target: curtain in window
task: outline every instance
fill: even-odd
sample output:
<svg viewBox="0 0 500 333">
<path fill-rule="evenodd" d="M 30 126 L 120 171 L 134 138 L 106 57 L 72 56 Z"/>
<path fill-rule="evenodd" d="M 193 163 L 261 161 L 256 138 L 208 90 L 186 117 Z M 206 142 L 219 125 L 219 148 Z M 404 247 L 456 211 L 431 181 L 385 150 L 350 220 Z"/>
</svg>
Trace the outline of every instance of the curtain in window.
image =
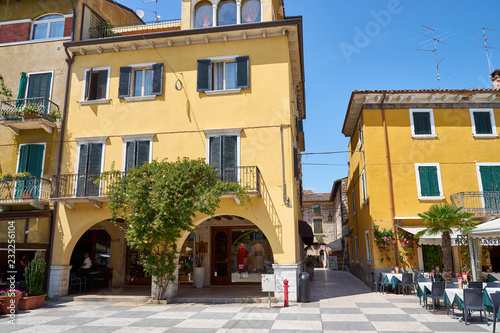
<svg viewBox="0 0 500 333">
<path fill-rule="evenodd" d="M 195 28 L 211 27 L 213 22 L 213 19 L 212 6 L 208 5 L 204 5 L 200 7 L 199 7 L 197 11 L 196 10 Z"/>
<path fill-rule="evenodd" d="M 237 8 L 235 3 L 233 2 L 224 2 L 220 7 L 218 13 L 218 25 L 220 26 L 227 25 L 236 24 Z"/>
<path fill-rule="evenodd" d="M 244 23 L 248 23 L 261 21 L 260 13 L 261 5 L 259 1 L 255 0 L 250 0 L 245 3 L 242 8 L 242 22 Z"/>
<path fill-rule="evenodd" d="M 58 22 L 52 22 L 50 26 L 49 37 L 50 38 L 58 37 L 62 37 L 64 32 L 64 27 L 65 23 L 64 21 L 60 21 Z"/>
</svg>

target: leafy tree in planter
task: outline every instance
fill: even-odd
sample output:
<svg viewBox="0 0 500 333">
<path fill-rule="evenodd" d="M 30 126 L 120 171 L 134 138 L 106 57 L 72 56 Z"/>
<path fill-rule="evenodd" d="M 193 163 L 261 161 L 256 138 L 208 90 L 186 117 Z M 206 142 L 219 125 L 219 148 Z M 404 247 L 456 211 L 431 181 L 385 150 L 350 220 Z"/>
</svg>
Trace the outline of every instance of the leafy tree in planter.
<svg viewBox="0 0 500 333">
<path fill-rule="evenodd" d="M 105 174 L 104 178 L 108 179 L 110 184 L 108 188 L 109 206 L 113 222 L 118 218 L 126 219 L 125 233 L 128 244 L 133 248 L 142 249 L 145 253 L 141 259 L 145 271 L 153 276 L 157 288 L 156 299 L 163 299 L 169 284 L 175 280 L 175 273 L 177 262 L 177 243 L 183 231 L 193 231 L 193 218 L 197 212 L 209 215 L 213 215 L 218 207 L 221 195 L 230 192 L 235 193 L 241 202 L 245 203 L 248 198 L 246 190 L 237 184 L 220 181 L 218 173 L 202 159 L 193 160 L 183 158 L 173 162 L 166 161 L 154 161 L 129 170 L 125 176 L 120 176 L 120 172 L 114 170 Z"/>
<path fill-rule="evenodd" d="M 420 237 L 427 233 L 429 235 L 434 235 L 441 234 L 441 242 L 443 261 L 443 277 L 446 283 L 450 283 L 452 276 L 452 250 L 450 233 L 452 233 L 453 229 L 457 229 L 464 233 L 468 230 L 476 228 L 475 224 L 480 223 L 470 220 L 474 215 L 474 214 L 462 212 L 462 207 L 457 208 L 447 203 L 440 205 L 434 204 L 426 212 L 418 214 L 420 217 L 424 219 L 424 223 L 427 228 L 417 233 L 415 236 Z"/>
</svg>

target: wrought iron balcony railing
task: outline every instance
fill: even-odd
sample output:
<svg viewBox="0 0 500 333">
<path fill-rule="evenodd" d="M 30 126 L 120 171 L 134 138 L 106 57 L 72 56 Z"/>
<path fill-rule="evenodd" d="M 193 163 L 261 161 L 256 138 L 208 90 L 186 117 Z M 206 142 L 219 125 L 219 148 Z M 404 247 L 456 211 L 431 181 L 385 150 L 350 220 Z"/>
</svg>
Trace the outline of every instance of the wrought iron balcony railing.
<svg viewBox="0 0 500 333">
<path fill-rule="evenodd" d="M 52 190 L 51 199 L 66 198 L 106 197 L 108 193 L 108 186 L 115 178 L 105 178 L 97 181 L 104 173 L 89 173 L 85 174 L 65 174 L 58 177 L 53 175 L 52 182 Z M 260 172 L 257 166 L 245 166 L 241 167 L 214 168 L 219 173 L 221 180 L 225 181 L 238 183 L 248 191 L 252 192 L 256 191 L 260 191 Z M 121 177 L 126 173 L 120 173 Z"/>
<path fill-rule="evenodd" d="M 26 118 L 29 117 L 42 117 L 47 116 L 47 119 L 54 121 L 57 120 L 49 115 L 56 113 L 59 109 L 58 105 L 46 98 L 40 97 L 35 98 L 31 98 L 11 100 L 6 100 L 0 101 L 0 112 L 3 119 L 19 119 L 22 117 Z"/>
<path fill-rule="evenodd" d="M 91 39 L 104 38 L 131 35 L 135 35 L 151 33 L 163 32 L 167 31 L 180 30 L 181 24 L 180 19 L 175 19 L 171 20 L 165 20 L 161 21 L 147 22 L 143 24 L 136 24 L 120 25 L 114 26 L 106 24 L 98 27 L 91 27 L 89 35 Z"/>
<path fill-rule="evenodd" d="M 457 207 L 463 207 L 464 212 L 472 213 L 478 216 L 500 216 L 500 192 L 496 191 L 490 192 L 461 192 L 453 194 L 450 197 L 453 205 Z"/>
<path fill-rule="evenodd" d="M 0 179 L 0 203 L 3 204 L 10 202 L 22 201 L 27 199 L 31 199 L 37 201 L 48 201 L 50 197 L 51 185 L 51 181 L 46 179 L 32 176 L 27 176 L 29 177 L 6 179 Z"/>
</svg>

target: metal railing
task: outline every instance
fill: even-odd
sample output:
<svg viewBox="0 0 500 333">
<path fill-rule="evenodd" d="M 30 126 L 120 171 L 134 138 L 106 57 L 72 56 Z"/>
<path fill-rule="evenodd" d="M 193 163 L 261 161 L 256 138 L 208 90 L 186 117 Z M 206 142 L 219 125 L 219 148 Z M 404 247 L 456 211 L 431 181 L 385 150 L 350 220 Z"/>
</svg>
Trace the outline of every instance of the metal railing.
<svg viewBox="0 0 500 333">
<path fill-rule="evenodd" d="M 0 101 L 0 112 L 3 119 L 16 119 L 22 117 L 41 117 L 49 115 L 54 111 L 59 111 L 59 106 L 48 99 L 43 97 L 38 97 L 34 98 L 30 98 L 11 100 L 6 100 Z"/>
<path fill-rule="evenodd" d="M 48 201 L 50 197 L 51 187 L 51 181 L 49 180 L 33 176 L 27 176 L 29 177 L 6 179 L 0 179 L 0 202 L 21 200 L 28 199 L 32 199 L 44 201 Z"/>
<path fill-rule="evenodd" d="M 172 20 L 166 20 L 141 23 L 124 25 L 120 25 L 114 26 L 107 24 L 97 27 L 90 28 L 89 35 L 91 39 L 115 37 L 119 36 L 134 35 L 152 33 L 169 31 L 180 30 L 181 24 L 180 19 L 174 19 Z"/>
<path fill-rule="evenodd" d="M 85 174 L 65 174 L 58 176 L 53 176 L 52 181 L 52 191 L 50 197 L 54 199 L 59 198 L 75 198 L 98 197 L 106 197 L 108 193 L 108 186 L 114 181 L 116 176 L 111 176 L 97 181 L 104 173 L 87 173 Z M 220 177 L 220 179 L 224 181 L 237 183 L 243 187 L 248 191 L 260 191 L 260 172 L 257 166 L 245 166 L 243 167 L 215 168 Z M 123 172 L 117 176 L 120 177 L 126 174 Z"/>
<path fill-rule="evenodd" d="M 472 213 L 476 215 L 500 215 L 500 192 L 496 191 L 490 192 L 461 192 L 453 194 L 450 197 L 453 205 L 457 207 L 463 207 L 463 212 Z"/>
</svg>

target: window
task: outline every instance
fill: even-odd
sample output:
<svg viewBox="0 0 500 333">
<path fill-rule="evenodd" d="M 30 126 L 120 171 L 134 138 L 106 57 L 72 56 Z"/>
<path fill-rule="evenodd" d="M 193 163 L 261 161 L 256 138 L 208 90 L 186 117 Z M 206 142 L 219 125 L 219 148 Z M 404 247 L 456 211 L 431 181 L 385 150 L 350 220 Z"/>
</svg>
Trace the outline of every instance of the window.
<svg viewBox="0 0 500 333">
<path fill-rule="evenodd" d="M 44 73 L 28 74 L 28 80 L 26 98 L 39 98 L 37 97 L 43 98 L 50 99 L 52 78 L 52 73 Z M 34 103 L 39 103 L 39 101 L 34 101 Z"/>
<path fill-rule="evenodd" d="M 313 206 L 313 211 L 314 215 L 321 215 L 321 206 L 317 204 L 316 204 L 314 205 Z"/>
<path fill-rule="evenodd" d="M 315 218 L 313 219 L 313 223 L 314 233 L 317 234 L 321 234 L 323 233 L 322 222 L 322 218 Z"/>
<path fill-rule="evenodd" d="M 417 138 L 433 138 L 437 136 L 435 130 L 433 111 L 432 109 L 410 109 L 410 118 L 412 134 L 412 137 Z"/>
<path fill-rule="evenodd" d="M 362 200 L 363 204 L 366 204 L 367 200 L 366 185 L 366 181 L 365 170 L 363 170 L 361 174 L 361 186 Z"/>
<path fill-rule="evenodd" d="M 474 137 L 498 137 L 494 116 L 493 109 L 470 109 L 472 126 L 473 134 Z"/>
<path fill-rule="evenodd" d="M 415 167 L 417 179 L 418 197 L 422 200 L 440 200 L 445 199 L 443 192 L 440 173 L 440 167 L 438 163 L 434 164 L 425 163 L 427 164 L 415 164 Z"/>
<path fill-rule="evenodd" d="M 79 145 L 78 168 L 78 176 L 76 192 L 76 196 L 99 196 L 99 185 L 94 183 L 101 175 L 104 150 L 104 143 L 83 143 Z"/>
<path fill-rule="evenodd" d="M 206 92 L 213 91 L 219 91 L 238 92 L 240 89 L 249 87 L 249 57 L 229 56 L 230 57 L 211 58 L 207 60 L 198 60 L 198 65 L 197 90 Z"/>
<path fill-rule="evenodd" d="M 261 20 L 261 5 L 260 1 L 256 0 L 249 0 L 245 2 L 244 2 L 242 7 L 241 16 L 241 22 L 243 23 L 247 23 L 260 22 Z"/>
<path fill-rule="evenodd" d="M 41 182 L 40 179 L 42 177 L 44 160 L 45 144 L 24 144 L 19 146 L 19 155 L 17 172 L 28 172 L 32 177 L 16 181 L 15 193 L 14 194 L 15 199 L 26 198 L 39 198 Z"/>
<path fill-rule="evenodd" d="M 227 1 L 221 1 L 218 11 L 218 16 L 217 18 L 218 24 L 216 25 L 221 26 L 235 24 L 237 23 L 237 7 L 235 1 L 229 0 Z"/>
<path fill-rule="evenodd" d="M 351 236 L 350 241 L 351 257 L 351 262 L 354 262 L 354 249 L 353 240 Z"/>
<path fill-rule="evenodd" d="M 355 236 L 355 240 L 356 254 L 356 263 L 359 263 L 359 245 L 358 236 Z"/>
<path fill-rule="evenodd" d="M 500 199 L 495 193 L 496 192 L 500 192 L 500 163 L 476 163 L 479 181 L 479 188 L 481 192 L 483 192 L 482 200 L 483 208 L 484 208 L 483 212 L 487 214 L 495 214 L 500 206 Z M 492 194 L 487 192 L 494 192 Z"/>
<path fill-rule="evenodd" d="M 371 263 L 371 252 L 370 239 L 370 235 L 369 230 L 366 230 L 365 233 L 366 250 L 367 252 L 367 262 Z"/>
<path fill-rule="evenodd" d="M 163 78 L 163 64 L 138 64 L 120 68 L 119 92 L 117 96 L 120 98 L 153 96 L 162 94 Z"/>
<path fill-rule="evenodd" d="M 108 99 L 109 79 L 110 71 L 110 67 L 104 68 L 94 68 L 86 69 L 84 73 L 84 79 L 83 86 L 84 86 L 82 98 L 83 101 L 106 100 Z"/>
<path fill-rule="evenodd" d="M 211 3 L 209 2 L 204 2 L 200 4 L 197 7 L 195 14 L 195 28 L 201 28 L 212 27 L 213 25 L 213 8 Z"/>
<path fill-rule="evenodd" d="M 352 204 L 353 216 L 357 215 L 356 214 L 356 207 L 355 192 L 353 188 L 352 193 Z"/>
<path fill-rule="evenodd" d="M 361 122 L 362 121 L 359 121 L 358 126 L 358 147 L 361 147 L 363 143 L 363 126 Z"/>
<path fill-rule="evenodd" d="M 208 161 L 210 165 L 214 166 L 216 170 L 221 176 L 222 180 L 230 182 L 238 182 L 239 148 L 239 135 L 214 135 L 208 137 L 209 144 L 208 147 Z"/>
<path fill-rule="evenodd" d="M 141 166 L 145 163 L 149 163 L 151 160 L 151 140 L 134 140 L 125 142 L 125 162 L 124 164 L 125 168 L 125 172 L 137 166 Z"/>
<path fill-rule="evenodd" d="M 32 37 L 33 40 L 40 39 L 45 39 L 52 38 L 63 37 L 64 31 L 65 20 L 64 16 L 55 14 L 56 15 L 50 15 L 44 16 L 35 20 L 33 24 Z"/>
</svg>

